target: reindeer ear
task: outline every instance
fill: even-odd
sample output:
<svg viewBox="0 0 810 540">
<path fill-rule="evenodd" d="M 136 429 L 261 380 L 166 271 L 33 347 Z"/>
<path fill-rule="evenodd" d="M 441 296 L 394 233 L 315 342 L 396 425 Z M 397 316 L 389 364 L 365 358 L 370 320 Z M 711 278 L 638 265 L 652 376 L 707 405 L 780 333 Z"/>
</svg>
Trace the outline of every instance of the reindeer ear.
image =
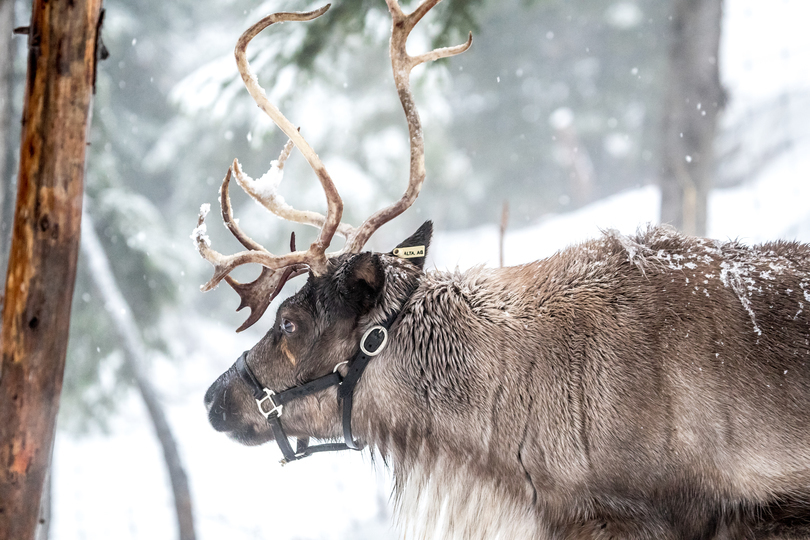
<svg viewBox="0 0 810 540">
<path fill-rule="evenodd" d="M 423 269 L 427 252 L 432 235 L 432 221 L 428 220 L 412 235 L 397 246 L 392 252 L 393 255 L 407 260 L 419 268 Z"/>
<path fill-rule="evenodd" d="M 345 302 L 357 313 L 366 313 L 376 305 L 383 290 L 385 278 L 385 273 L 379 256 L 370 252 L 364 252 L 353 257 L 346 263 L 340 274 L 338 289 Z"/>
</svg>

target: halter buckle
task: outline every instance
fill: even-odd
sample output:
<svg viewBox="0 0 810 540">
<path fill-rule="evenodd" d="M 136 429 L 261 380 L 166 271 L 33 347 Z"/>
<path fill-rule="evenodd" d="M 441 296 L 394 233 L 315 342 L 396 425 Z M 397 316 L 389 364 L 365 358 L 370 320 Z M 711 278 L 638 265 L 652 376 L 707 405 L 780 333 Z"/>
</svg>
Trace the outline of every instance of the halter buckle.
<svg viewBox="0 0 810 540">
<path fill-rule="evenodd" d="M 286 465 L 292 462 L 292 461 L 296 461 L 308 456 L 307 452 L 298 452 L 294 454 L 294 456 L 290 459 L 284 458 L 279 461 L 279 464 L 282 466 Z"/>
<path fill-rule="evenodd" d="M 281 417 L 283 410 L 283 404 L 277 405 L 273 399 L 275 392 L 266 388 L 262 388 L 266 395 L 260 399 L 256 399 L 257 406 L 260 412 L 267 420 L 271 415 L 276 414 L 276 417 Z M 268 401 L 271 406 L 269 410 L 265 411 L 262 404 Z"/>
<path fill-rule="evenodd" d="M 377 325 L 370 328 L 365 332 L 360 341 L 360 348 L 363 353 L 370 357 L 374 357 L 382 352 L 388 340 L 388 333 L 386 327 L 379 325 Z M 375 333 L 382 333 L 382 338 L 376 337 L 379 341 L 375 346 L 372 342 L 367 344 L 367 340 Z M 369 345 L 372 349 L 368 349 Z M 372 338 L 373 341 L 376 338 Z"/>
</svg>

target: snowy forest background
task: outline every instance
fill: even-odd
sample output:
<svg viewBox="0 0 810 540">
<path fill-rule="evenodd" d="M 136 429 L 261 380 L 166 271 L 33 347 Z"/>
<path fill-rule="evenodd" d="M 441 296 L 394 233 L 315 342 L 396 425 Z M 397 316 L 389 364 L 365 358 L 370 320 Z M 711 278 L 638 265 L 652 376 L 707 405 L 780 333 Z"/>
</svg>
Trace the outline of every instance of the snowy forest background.
<svg viewBox="0 0 810 540">
<path fill-rule="evenodd" d="M 267 320 L 241 335 L 233 332 L 246 317 L 233 311 L 239 300 L 226 286 L 204 295 L 198 289 L 211 273 L 188 239 L 201 202 L 216 204 L 218 186 L 234 156 L 253 177 L 262 175 L 285 142 L 278 130 L 257 110 L 238 77 L 230 51 L 242 30 L 270 11 L 308 9 L 321 4 L 301 1 L 109 0 L 102 34 L 111 57 L 100 65 L 88 159 L 86 207 L 147 348 L 147 372 L 166 408 L 191 485 L 198 538 L 391 539 L 388 476 L 361 454 L 327 455 L 280 468 L 275 447 L 243 448 L 208 427 L 201 397 L 208 385 L 266 330 Z M 471 28 L 476 41 L 468 53 L 415 72 L 413 83 L 425 130 L 428 178 L 415 206 L 372 238 L 369 248 L 387 251 L 429 218 L 437 231 L 428 267 L 447 268 L 498 263 L 498 226 L 504 201 L 511 207 L 504 259 L 509 265 L 541 257 L 611 227 L 627 232 L 660 218 L 659 172 L 670 0 L 473 0 L 442 3 L 411 40 L 411 50 L 460 43 Z M 777 238 L 810 240 L 810 151 L 810 36 L 804 28 L 810 9 L 802 0 L 725 0 L 719 66 L 728 99 L 717 132 L 707 235 L 753 242 Z M 52 474 L 51 539 L 176 538 L 172 496 L 161 453 L 124 356 L 121 340 L 83 257 L 75 292 L 70 342 Z M 258 36 L 250 50 L 253 66 L 271 98 L 298 126 L 329 168 L 345 201 L 345 220 L 355 223 L 401 194 L 407 176 L 407 135 L 387 60 L 388 17 L 383 0 L 337 0 L 317 27 L 287 24 Z M 273 218 L 234 188 L 234 208 L 244 230 L 273 251 L 286 251 L 291 226 Z M 292 156 L 280 190 L 293 206 L 323 210 L 323 193 L 302 158 Z M 16 46 L 11 142 L 17 140 L 26 55 L 24 38 Z M 209 217 L 211 239 L 221 252 L 237 251 L 237 243 Z M 26 26 L 31 6 L 15 3 L 15 25 Z M 299 245 L 307 245 L 316 230 L 295 227 Z M 10 224 L 7 196 L 2 210 L 4 232 Z"/>
</svg>

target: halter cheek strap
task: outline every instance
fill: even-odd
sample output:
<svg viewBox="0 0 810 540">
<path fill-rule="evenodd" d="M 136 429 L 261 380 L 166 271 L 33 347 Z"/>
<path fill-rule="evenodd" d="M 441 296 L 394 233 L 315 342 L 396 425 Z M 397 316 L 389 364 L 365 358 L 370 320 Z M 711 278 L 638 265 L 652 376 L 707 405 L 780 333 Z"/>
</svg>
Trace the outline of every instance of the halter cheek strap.
<svg viewBox="0 0 810 540">
<path fill-rule="evenodd" d="M 331 373 L 301 385 L 276 393 L 261 384 L 246 362 L 247 351 L 240 356 L 235 365 L 238 374 L 251 390 L 259 411 L 266 419 L 274 434 L 275 439 L 284 457 L 281 461 L 282 465 L 308 456 L 318 452 L 346 450 L 361 450 L 363 446 L 353 439 L 351 424 L 354 390 L 369 362 L 383 350 L 388 340 L 388 330 L 399 314 L 394 312 L 382 325 L 373 326 L 365 332 L 360 342 L 360 349 L 351 360 L 339 363 Z M 332 386 L 338 386 L 338 401 L 342 403 L 343 443 L 328 443 L 312 446 L 308 446 L 308 438 L 297 440 L 297 447 L 294 452 L 281 423 L 284 405 L 295 399 L 302 398 L 319 392 Z M 345 377 L 341 377 L 336 368 L 343 364 L 348 364 L 348 371 Z"/>
<path fill-rule="evenodd" d="M 360 349 L 353 359 L 349 364 L 349 368 L 346 375 L 338 389 L 338 399 L 343 403 L 343 431 L 345 444 L 351 449 L 360 450 L 353 438 L 351 428 L 351 416 L 353 404 L 353 396 L 354 390 L 369 362 L 384 349 L 388 339 L 388 329 L 393 322 L 393 318 L 382 325 L 374 326 L 365 332 L 360 343 Z"/>
</svg>

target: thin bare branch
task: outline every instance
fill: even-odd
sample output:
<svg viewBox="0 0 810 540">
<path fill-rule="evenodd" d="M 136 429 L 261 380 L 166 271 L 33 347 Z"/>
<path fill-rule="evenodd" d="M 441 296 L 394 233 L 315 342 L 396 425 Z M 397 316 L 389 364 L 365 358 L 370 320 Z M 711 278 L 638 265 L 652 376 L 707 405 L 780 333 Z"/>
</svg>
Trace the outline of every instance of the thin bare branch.
<svg viewBox="0 0 810 540">
<path fill-rule="evenodd" d="M 142 396 L 162 449 L 173 492 L 180 540 L 193 540 L 196 536 L 193 516 L 192 499 L 185 470 L 172 429 L 167 419 L 164 407 L 145 366 L 148 356 L 146 347 L 141 337 L 141 331 L 135 320 L 129 303 L 124 297 L 112 271 L 109 259 L 98 237 L 92 217 L 86 210 L 86 203 L 82 210 L 81 252 L 86 261 L 94 286 L 103 300 L 110 320 L 117 331 L 124 351 L 123 359 Z"/>
<path fill-rule="evenodd" d="M 503 202 L 499 232 L 499 267 L 504 267 L 505 238 L 505 234 L 508 226 L 509 216 L 509 204 L 507 200 Z"/>
</svg>

